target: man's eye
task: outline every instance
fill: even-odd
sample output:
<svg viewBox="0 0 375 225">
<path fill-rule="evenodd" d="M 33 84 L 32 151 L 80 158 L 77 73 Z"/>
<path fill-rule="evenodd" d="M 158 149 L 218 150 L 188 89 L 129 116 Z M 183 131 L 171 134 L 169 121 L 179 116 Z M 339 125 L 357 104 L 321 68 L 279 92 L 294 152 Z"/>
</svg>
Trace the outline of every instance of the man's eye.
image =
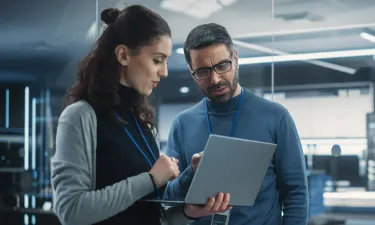
<svg viewBox="0 0 375 225">
<path fill-rule="evenodd" d="M 154 63 L 157 64 L 163 63 L 162 62 L 162 61 L 154 59 Z"/>
</svg>

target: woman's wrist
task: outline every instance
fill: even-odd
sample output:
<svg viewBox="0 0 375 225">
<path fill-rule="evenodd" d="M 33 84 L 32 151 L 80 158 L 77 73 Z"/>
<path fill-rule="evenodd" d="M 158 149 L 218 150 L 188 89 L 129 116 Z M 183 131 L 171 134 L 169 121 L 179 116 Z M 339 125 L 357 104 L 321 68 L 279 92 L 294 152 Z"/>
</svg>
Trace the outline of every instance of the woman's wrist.
<svg viewBox="0 0 375 225">
<path fill-rule="evenodd" d="M 154 187 L 154 191 L 158 189 L 157 188 L 153 175 L 150 173 L 148 173 L 150 177 Z"/>
</svg>

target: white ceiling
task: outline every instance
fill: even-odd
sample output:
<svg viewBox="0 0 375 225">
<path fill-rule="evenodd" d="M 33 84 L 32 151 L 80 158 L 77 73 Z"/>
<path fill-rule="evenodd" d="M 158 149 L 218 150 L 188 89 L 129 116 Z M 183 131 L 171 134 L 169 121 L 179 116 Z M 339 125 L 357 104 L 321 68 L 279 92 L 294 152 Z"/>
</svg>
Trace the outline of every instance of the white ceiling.
<svg viewBox="0 0 375 225">
<path fill-rule="evenodd" d="M 233 38 L 263 47 L 271 48 L 287 52 L 299 52 L 322 51 L 367 48 L 374 48 L 375 44 L 359 37 L 359 33 L 365 28 L 375 28 L 375 0 L 239 0 L 228 7 L 203 20 L 195 19 L 184 14 L 169 11 L 159 8 L 161 0 L 99 0 L 99 14 L 102 9 L 112 6 L 123 6 L 124 1 L 128 4 L 141 4 L 157 12 L 165 18 L 172 28 L 175 47 L 180 47 L 190 30 L 196 26 L 203 23 L 216 22 L 226 27 Z M 71 55 L 71 62 L 67 62 L 65 70 L 67 74 L 79 58 L 87 52 L 87 47 L 92 44 L 92 40 L 87 39 L 88 30 L 95 20 L 97 14 L 94 0 L 35 0 L 29 4 L 19 0 L 9 0 L 0 2 L 0 59 L 21 57 L 32 59 L 36 56 L 47 59 L 63 55 Z M 174 54 L 169 65 L 170 69 L 176 69 L 187 68 L 182 55 Z M 240 55 L 244 57 L 266 55 L 263 51 L 238 47 Z"/>
<path fill-rule="evenodd" d="M 225 26 L 234 38 L 263 37 L 265 41 L 271 41 L 272 35 L 293 33 L 299 30 L 303 32 L 316 29 L 323 30 L 327 27 L 336 27 L 337 32 L 346 27 L 375 27 L 375 0 L 369 0 L 241 0 L 203 20 L 198 20 L 180 13 L 171 12 L 160 8 L 160 0 L 126 0 L 126 4 L 141 4 L 154 10 L 164 17 L 172 28 L 174 42 L 179 45 L 184 41 L 189 31 L 196 26 L 203 23 L 215 22 Z M 60 0 L 51 1 L 47 0 L 35 0 L 33 4 L 28 5 L 20 0 L 9 1 L 1 3 L 4 12 L 1 12 L 0 35 L 1 40 L 0 49 L 10 48 L 14 45 L 45 41 L 53 46 L 69 46 L 81 44 L 86 41 L 85 36 L 90 26 L 95 20 L 95 0 L 66 1 Z M 112 6 L 124 6 L 124 0 L 99 0 L 99 14 L 102 9 Z M 303 16 L 303 19 L 288 21 L 279 18 L 291 16 Z M 319 45 L 323 45 L 324 41 L 319 40 Z"/>
<path fill-rule="evenodd" d="M 262 34 L 270 37 L 273 33 L 286 32 L 298 29 L 307 29 L 338 26 L 346 26 L 356 24 L 368 24 L 375 25 L 375 17 L 374 13 L 375 7 L 375 0 L 278 0 L 274 0 L 274 6 L 271 0 L 239 0 L 225 9 L 214 14 L 209 18 L 202 20 L 195 19 L 180 13 L 176 13 L 164 10 L 159 7 L 159 1 L 144 1 L 143 4 L 151 8 L 161 14 L 168 22 L 172 28 L 174 39 L 177 42 L 183 42 L 191 29 L 196 26 L 203 23 L 216 22 L 226 27 L 233 37 L 247 37 L 258 36 Z M 285 21 L 280 17 L 286 17 L 299 16 L 297 14 L 306 15 L 302 18 L 291 21 Z M 136 3 L 141 1 L 127 1 L 132 3 Z"/>
<path fill-rule="evenodd" d="M 191 29 L 198 25 L 203 23 L 216 22 L 226 27 L 234 39 L 242 41 L 256 45 L 256 49 L 238 47 L 241 56 L 246 57 L 268 55 L 268 53 L 258 50 L 264 47 L 270 49 L 274 49 L 289 53 L 328 51 L 356 49 L 371 48 L 375 48 L 375 43 L 363 39 L 358 35 L 366 28 L 375 28 L 375 0 L 273 0 L 239 0 L 232 5 L 206 19 L 202 20 L 195 19 L 180 13 L 176 13 L 160 9 L 157 2 L 145 4 L 152 8 L 163 16 L 169 23 L 172 29 L 174 42 L 177 46 L 182 44 Z M 182 56 L 171 59 L 174 62 L 170 64 L 170 69 L 176 69 L 181 68 L 186 65 Z"/>
</svg>

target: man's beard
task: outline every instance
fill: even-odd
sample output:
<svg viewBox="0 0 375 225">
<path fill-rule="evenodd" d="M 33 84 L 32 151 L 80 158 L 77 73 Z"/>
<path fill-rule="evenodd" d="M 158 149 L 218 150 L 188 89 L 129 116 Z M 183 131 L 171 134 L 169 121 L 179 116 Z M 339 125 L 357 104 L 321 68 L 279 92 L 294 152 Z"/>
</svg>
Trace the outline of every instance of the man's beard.
<svg viewBox="0 0 375 225">
<path fill-rule="evenodd" d="M 237 66 L 236 68 L 235 75 L 231 83 L 229 80 L 224 80 L 221 82 L 217 84 L 209 86 L 206 90 L 201 89 L 201 90 L 205 95 L 208 98 L 212 101 L 219 104 L 224 103 L 230 100 L 233 96 L 236 90 L 238 84 L 239 76 L 239 70 Z M 213 92 L 222 88 L 224 87 L 227 87 L 229 91 L 227 93 L 220 95 L 214 95 Z"/>
</svg>

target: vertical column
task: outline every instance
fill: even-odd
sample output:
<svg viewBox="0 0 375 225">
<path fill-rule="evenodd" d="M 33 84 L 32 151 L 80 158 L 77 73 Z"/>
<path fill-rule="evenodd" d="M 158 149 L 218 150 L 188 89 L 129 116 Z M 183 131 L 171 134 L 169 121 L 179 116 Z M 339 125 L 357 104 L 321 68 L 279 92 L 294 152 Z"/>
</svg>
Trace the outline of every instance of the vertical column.
<svg viewBox="0 0 375 225">
<path fill-rule="evenodd" d="M 43 140 L 45 139 L 43 138 L 38 138 L 39 157 L 38 168 L 38 178 L 39 176 L 38 188 L 39 190 L 43 190 L 44 186 L 44 170 L 43 172 L 44 166 L 44 153 L 45 149 Z M 45 125 L 45 95 L 44 90 L 40 90 L 39 110 L 39 118 L 44 121 L 39 123 L 39 134 L 41 137 L 45 137 L 44 129 Z"/>
<path fill-rule="evenodd" d="M 9 128 L 9 100 L 10 94 L 9 89 L 6 89 L 6 95 L 5 99 L 6 97 L 5 102 L 6 102 L 5 109 L 5 128 Z"/>
<path fill-rule="evenodd" d="M 367 190 L 370 191 L 375 191 L 375 113 L 368 113 L 367 116 L 367 147 L 368 151 L 367 158 Z"/>
<path fill-rule="evenodd" d="M 373 111 L 372 113 L 368 113 L 366 118 L 367 144 L 367 190 L 370 191 L 375 191 L 375 93 L 374 89 L 375 79 L 375 71 L 371 70 L 369 73 L 370 80 L 372 84 L 370 87 L 370 91 L 372 98 L 372 103 Z"/>
<path fill-rule="evenodd" d="M 100 27 L 99 18 L 99 5 L 98 0 L 95 0 L 96 8 L 95 6 L 96 10 L 96 28 L 95 37 L 96 35 L 95 41 L 98 40 L 99 36 Z"/>
<path fill-rule="evenodd" d="M 24 158 L 24 169 L 27 170 L 29 169 L 29 87 L 25 87 L 24 94 L 25 92 L 24 101 L 24 153 L 25 151 Z"/>
<path fill-rule="evenodd" d="M 54 139 L 52 138 L 53 132 L 52 115 L 50 102 L 51 96 L 50 90 L 49 89 L 45 90 L 45 137 L 44 135 L 45 140 L 44 157 L 44 176 L 43 180 L 44 184 L 43 190 L 49 190 L 50 170 L 50 153 L 52 153 L 51 149 L 53 144 L 50 142 Z"/>
<path fill-rule="evenodd" d="M 31 143 L 32 141 L 31 148 L 31 168 L 33 171 L 33 173 L 36 169 L 36 99 L 34 98 L 32 98 L 32 119 L 31 121 L 32 125 L 32 129 L 31 134 L 32 132 L 32 138 Z"/>
<path fill-rule="evenodd" d="M 30 118 L 29 113 L 29 88 L 27 85 L 24 90 L 24 167 L 25 171 L 29 170 L 29 165 L 30 161 L 29 156 L 29 118 Z M 25 193 L 24 198 L 24 207 L 25 209 L 29 208 L 29 195 Z M 29 216 L 28 214 L 24 214 L 24 225 L 29 225 Z"/>
</svg>

